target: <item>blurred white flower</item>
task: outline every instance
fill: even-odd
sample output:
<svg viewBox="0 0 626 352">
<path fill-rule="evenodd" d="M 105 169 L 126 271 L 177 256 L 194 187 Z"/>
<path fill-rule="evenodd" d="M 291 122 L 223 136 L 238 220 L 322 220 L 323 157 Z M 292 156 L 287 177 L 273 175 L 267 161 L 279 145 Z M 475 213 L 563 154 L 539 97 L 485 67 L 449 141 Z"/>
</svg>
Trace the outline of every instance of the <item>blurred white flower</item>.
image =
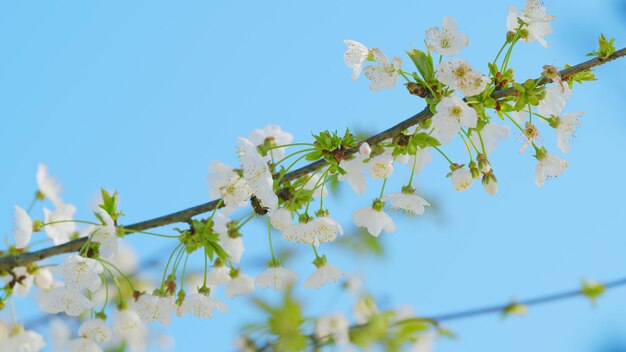
<svg viewBox="0 0 626 352">
<path fill-rule="evenodd" d="M 102 352 L 102 350 L 97 343 L 90 339 L 81 337 L 68 341 L 64 344 L 64 351 L 71 352 Z"/>
<path fill-rule="evenodd" d="M 15 248 L 22 249 L 29 243 L 32 236 L 33 230 L 33 224 L 32 220 L 26 211 L 22 208 L 16 205 L 13 220 L 14 225 L 13 232 L 15 243 Z"/>
<path fill-rule="evenodd" d="M 291 224 L 292 218 L 292 213 L 288 210 L 284 208 L 278 208 L 270 218 L 271 224 L 274 228 L 281 231 L 285 231 Z"/>
<path fill-rule="evenodd" d="M 0 334 L 0 352 L 36 352 L 45 348 L 45 343 L 43 337 L 39 334 L 31 330 L 25 330 L 23 326 L 19 325 L 14 325 L 9 331 L 7 326 L 6 331 L 1 334 L 5 335 L 4 339 Z"/>
<path fill-rule="evenodd" d="M 277 291 L 282 291 L 295 283 L 298 279 L 298 275 L 294 271 L 281 267 L 269 267 L 257 276 L 255 280 L 255 284 L 263 288 L 271 288 Z"/>
<path fill-rule="evenodd" d="M 344 315 L 337 313 L 338 314 L 326 315 L 322 315 L 316 320 L 315 327 L 315 335 L 319 341 L 324 341 L 330 338 L 339 346 L 350 344 L 349 331 L 349 321 Z"/>
<path fill-rule="evenodd" d="M 44 223 L 49 224 L 47 223 L 60 222 L 45 226 L 44 228 L 47 234 L 53 241 L 54 245 L 59 245 L 68 242 L 70 238 L 76 231 L 76 223 L 72 221 L 73 217 L 76 212 L 76 208 L 71 204 L 63 203 L 56 204 L 56 208 L 53 212 L 46 208 L 44 208 Z"/>
<path fill-rule="evenodd" d="M 181 305 L 179 310 L 182 314 L 186 314 L 191 313 L 197 317 L 202 318 L 211 318 L 214 308 L 222 312 L 227 311 L 227 307 L 224 303 L 212 298 L 208 294 L 204 294 L 196 292 L 187 296 Z"/>
<path fill-rule="evenodd" d="M 335 282 L 339 280 L 345 273 L 328 262 L 324 262 L 324 264 L 318 267 L 304 282 L 303 286 L 307 288 L 313 288 L 317 289 L 329 283 Z"/>
<path fill-rule="evenodd" d="M 65 261 L 52 269 L 57 274 L 64 277 L 64 283 L 66 288 L 78 290 L 88 289 L 93 292 L 99 289 L 102 283 L 100 275 L 104 270 L 102 264 L 96 260 L 75 255 L 70 255 L 64 260 Z"/>
<path fill-rule="evenodd" d="M 40 302 L 41 308 L 46 312 L 52 314 L 63 312 L 70 316 L 78 316 L 84 312 L 85 310 L 93 308 L 93 303 L 79 291 L 62 287 L 57 287 L 42 294 Z"/>
<path fill-rule="evenodd" d="M 157 321 L 164 325 L 166 325 L 170 323 L 172 319 L 172 315 L 175 311 L 174 303 L 171 297 L 161 297 L 148 294 L 142 294 L 130 307 L 138 314 L 142 321 L 149 322 Z"/>
<path fill-rule="evenodd" d="M 36 176 L 38 188 L 38 192 L 46 198 L 50 199 L 53 204 L 57 207 L 63 203 L 61 199 L 60 200 L 61 187 L 58 181 L 53 177 L 48 174 L 48 169 L 47 165 L 40 163 L 38 166 Z"/>
<path fill-rule="evenodd" d="M 206 283 L 211 286 L 215 285 L 219 285 L 228 283 L 231 279 L 230 274 L 230 269 L 222 264 L 217 266 L 213 266 L 208 272 L 206 276 Z"/>
<path fill-rule="evenodd" d="M 231 261 L 235 263 L 239 263 L 241 259 L 242 255 L 245 249 L 242 237 L 236 237 L 234 238 L 229 235 L 228 226 L 231 221 L 228 217 L 218 212 L 213 217 L 214 224 L 213 228 L 218 234 L 218 243 L 230 256 Z"/>
<path fill-rule="evenodd" d="M 20 297 L 26 297 L 30 291 L 31 288 L 34 281 L 34 276 L 29 273 L 26 267 L 19 266 L 12 269 L 13 276 L 9 274 L 2 276 L 2 279 L 6 285 L 15 279 L 17 280 L 13 289 L 14 294 Z"/>
<path fill-rule="evenodd" d="M 362 142 L 360 143 L 359 144 L 359 154 L 364 157 L 366 158 L 370 156 L 371 152 L 371 148 L 367 142 Z"/>
<path fill-rule="evenodd" d="M 101 319 L 95 318 L 97 319 L 90 319 L 83 322 L 79 328 L 78 335 L 82 337 L 87 338 L 93 341 L 102 343 L 106 342 L 110 340 L 112 336 L 112 331 L 105 322 Z"/>
<path fill-rule="evenodd" d="M 118 251 L 118 240 L 117 233 L 114 221 L 108 213 L 100 208 L 96 210 L 104 223 L 103 225 L 91 225 L 90 230 L 93 242 L 100 243 L 99 252 L 102 257 L 109 259 L 113 259 L 117 257 Z"/>
<path fill-rule="evenodd" d="M 227 298 L 231 298 L 252 293 L 254 290 L 254 279 L 246 274 L 238 273 L 235 278 L 231 276 L 232 279 L 226 284 L 225 289 L 225 295 Z"/>
<path fill-rule="evenodd" d="M 347 180 L 350 186 L 357 194 L 364 195 L 367 183 L 364 171 L 367 166 L 367 164 L 363 162 L 366 157 L 360 154 L 353 154 L 352 158 L 348 159 L 344 159 L 340 162 L 339 166 L 346 171 L 346 174 L 338 174 L 338 181 L 345 181 Z"/>
</svg>

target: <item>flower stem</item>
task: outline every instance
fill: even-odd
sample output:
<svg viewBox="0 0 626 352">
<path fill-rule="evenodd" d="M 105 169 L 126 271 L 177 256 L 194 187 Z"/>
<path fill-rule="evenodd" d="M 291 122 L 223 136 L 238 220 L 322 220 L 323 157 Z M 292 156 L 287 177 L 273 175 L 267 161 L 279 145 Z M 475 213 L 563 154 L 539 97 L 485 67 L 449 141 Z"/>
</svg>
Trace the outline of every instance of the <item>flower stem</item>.
<svg viewBox="0 0 626 352">
<path fill-rule="evenodd" d="M 271 255 L 273 265 L 278 265 L 278 263 L 275 257 L 275 254 L 273 248 L 271 233 L 271 221 L 269 217 L 267 218 L 268 230 L 268 238 Z"/>
<path fill-rule="evenodd" d="M 417 149 L 414 158 L 411 172 L 410 177 L 408 184 L 409 187 L 412 187 L 412 182 L 414 177 L 417 161 L 418 156 L 419 152 L 419 149 Z"/>
<path fill-rule="evenodd" d="M 433 148 L 439 152 L 451 165 L 454 164 L 441 149 L 436 146 L 433 146 Z"/>
<path fill-rule="evenodd" d="M 125 232 L 135 233 L 139 233 L 148 235 L 153 236 L 167 238 L 178 238 L 182 236 L 180 235 L 166 235 L 149 232 L 141 230 L 136 230 L 123 228 Z"/>
<path fill-rule="evenodd" d="M 385 188 L 387 181 L 388 178 L 385 178 L 382 185 L 381 190 L 379 197 L 380 198 L 382 198 L 383 197 Z"/>
</svg>

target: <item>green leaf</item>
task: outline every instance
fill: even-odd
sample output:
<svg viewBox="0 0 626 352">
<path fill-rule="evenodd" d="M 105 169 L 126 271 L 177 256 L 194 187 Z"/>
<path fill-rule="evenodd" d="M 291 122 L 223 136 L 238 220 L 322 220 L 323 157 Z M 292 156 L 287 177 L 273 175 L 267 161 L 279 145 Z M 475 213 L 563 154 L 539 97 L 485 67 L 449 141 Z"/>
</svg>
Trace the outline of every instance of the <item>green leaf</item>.
<svg viewBox="0 0 626 352">
<path fill-rule="evenodd" d="M 410 143 L 415 146 L 423 149 L 424 148 L 431 146 L 439 146 L 440 142 L 435 138 L 426 133 L 422 132 L 414 135 L 411 139 Z"/>
<path fill-rule="evenodd" d="M 434 71 L 434 67 L 432 57 L 421 51 L 416 49 L 406 52 L 413 62 L 421 75 L 426 82 L 430 82 L 435 80 Z"/>
<path fill-rule="evenodd" d="M 602 33 L 598 40 L 599 46 L 598 50 L 588 53 L 587 56 L 596 56 L 601 59 L 606 59 L 612 55 L 616 50 L 614 44 L 615 38 L 612 38 L 609 40 L 606 39 Z"/>
</svg>

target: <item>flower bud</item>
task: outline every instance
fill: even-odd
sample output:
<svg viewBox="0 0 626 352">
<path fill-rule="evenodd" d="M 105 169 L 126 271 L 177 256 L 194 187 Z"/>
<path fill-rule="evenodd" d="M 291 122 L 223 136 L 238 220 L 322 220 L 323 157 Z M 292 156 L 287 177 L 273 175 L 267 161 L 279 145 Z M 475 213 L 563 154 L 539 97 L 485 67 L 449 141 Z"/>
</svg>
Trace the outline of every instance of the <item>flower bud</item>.
<svg viewBox="0 0 626 352">
<path fill-rule="evenodd" d="M 497 180 L 495 176 L 492 171 L 489 172 L 484 174 L 482 181 L 483 186 L 486 192 L 491 195 L 495 195 L 498 191 L 498 187 Z"/>
<path fill-rule="evenodd" d="M 482 173 L 487 173 L 491 171 L 491 167 L 489 162 L 487 158 L 484 154 L 479 154 L 477 157 L 478 163 L 478 167 Z"/>
<path fill-rule="evenodd" d="M 422 98 L 423 98 L 427 97 L 428 93 L 426 89 L 420 85 L 416 83 L 413 82 L 409 82 L 405 84 L 405 85 L 410 94 L 418 96 Z"/>
<path fill-rule="evenodd" d="M 469 164 L 469 168 L 473 179 L 474 178 L 476 179 L 480 178 L 481 174 L 480 170 L 479 170 L 475 161 L 471 161 Z"/>
<path fill-rule="evenodd" d="M 362 142 L 360 143 L 359 144 L 359 154 L 364 157 L 367 158 L 370 156 L 371 152 L 371 148 L 367 142 Z"/>
</svg>

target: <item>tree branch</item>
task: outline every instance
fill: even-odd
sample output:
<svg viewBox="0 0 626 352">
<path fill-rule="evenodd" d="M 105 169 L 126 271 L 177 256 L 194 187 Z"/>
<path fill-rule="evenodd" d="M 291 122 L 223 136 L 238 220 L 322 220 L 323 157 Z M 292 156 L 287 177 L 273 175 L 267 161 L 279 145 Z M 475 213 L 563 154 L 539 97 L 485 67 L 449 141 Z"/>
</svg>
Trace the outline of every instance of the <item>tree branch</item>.
<svg viewBox="0 0 626 352">
<path fill-rule="evenodd" d="M 55 255 L 78 251 L 85 242 L 87 238 L 80 238 L 64 244 L 18 255 L 0 257 L 0 271 L 6 271 L 18 266 L 23 266 Z M 125 228 L 137 231 L 188 221 L 194 216 L 211 211 L 218 205 L 219 200 L 212 201 L 176 212 L 126 226 Z M 433 115 L 428 106 L 418 113 L 404 120 L 392 127 L 365 140 L 371 145 L 376 145 L 385 140 L 398 136 L 400 132 L 431 118 Z M 626 56 L 626 47 L 616 51 L 607 59 L 594 58 L 566 69 L 560 71 L 561 77 L 566 78 L 577 73 L 582 72 L 624 56 Z M 318 160 L 286 174 L 280 182 L 287 182 L 298 178 L 321 168 L 327 163 L 323 160 Z M 515 88 L 508 88 L 495 91 L 490 95 L 495 99 L 501 98 L 515 94 Z M 353 154 L 358 151 L 357 147 L 346 151 L 345 156 Z M 543 85 L 550 81 L 544 78 L 539 84 Z"/>
</svg>

